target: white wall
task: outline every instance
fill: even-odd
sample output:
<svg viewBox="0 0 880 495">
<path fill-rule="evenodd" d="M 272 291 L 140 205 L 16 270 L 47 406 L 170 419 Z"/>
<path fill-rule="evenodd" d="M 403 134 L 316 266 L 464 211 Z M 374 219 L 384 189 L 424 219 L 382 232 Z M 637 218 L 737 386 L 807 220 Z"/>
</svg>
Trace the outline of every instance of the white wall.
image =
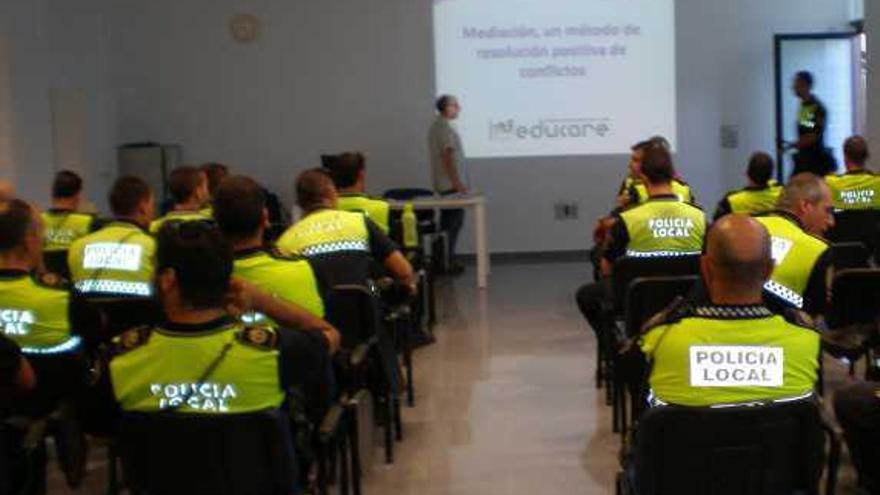
<svg viewBox="0 0 880 495">
<path fill-rule="evenodd" d="M 259 179 L 288 199 L 295 172 L 316 164 L 319 153 L 357 148 L 368 153 L 371 189 L 427 184 L 425 131 L 432 116 L 433 89 L 431 3 L 426 0 L 323 0 L 284 1 L 276 0 L 90 0 L 35 0 L 0 3 L 0 51 L 11 50 L 8 81 L 0 61 L 0 102 L 13 101 L 9 110 L 0 105 L 0 147 L 12 140 L 12 148 L 0 149 L 0 167 L 6 153 L 13 156 L 22 188 L 43 198 L 53 162 L 49 88 L 79 88 L 86 92 L 86 155 L 90 164 L 84 166 L 94 185 L 93 197 L 99 200 L 110 179 L 116 143 L 150 140 L 181 143 L 188 161 L 221 160 Z M 679 169 L 695 188 L 701 202 L 710 209 L 725 190 L 739 185 L 743 160 L 755 149 L 772 149 L 774 137 L 772 61 L 772 33 L 844 30 L 851 14 L 850 3 L 822 0 L 677 0 Z M 474 183 L 489 196 L 492 250 L 527 251 L 582 249 L 587 245 L 593 218 L 608 209 L 624 170 L 625 158 L 604 156 L 479 161 L 471 167 Z M 255 13 L 263 22 L 263 37 L 251 45 L 236 44 L 228 35 L 228 20 L 237 12 Z M 575 199 L 581 202 L 581 221 L 557 222 L 552 219 L 554 201 Z M 740 126 L 740 149 L 721 150 L 718 137 L 721 124 Z M 12 89 L 4 97 L 4 81 Z"/>
<path fill-rule="evenodd" d="M 29 0 L 0 2 L 0 125 L 0 175 L 14 180 L 20 195 L 44 205 L 48 200 L 50 182 L 55 170 L 61 167 L 75 168 L 87 177 L 87 193 L 94 202 L 102 203 L 115 159 L 113 155 L 115 120 L 108 112 L 112 95 L 105 85 L 104 60 L 103 1 Z M 53 112 L 50 96 L 54 90 L 73 90 L 85 96 L 81 121 L 53 129 Z M 79 163 L 56 163 L 55 142 L 81 150 Z"/>
</svg>

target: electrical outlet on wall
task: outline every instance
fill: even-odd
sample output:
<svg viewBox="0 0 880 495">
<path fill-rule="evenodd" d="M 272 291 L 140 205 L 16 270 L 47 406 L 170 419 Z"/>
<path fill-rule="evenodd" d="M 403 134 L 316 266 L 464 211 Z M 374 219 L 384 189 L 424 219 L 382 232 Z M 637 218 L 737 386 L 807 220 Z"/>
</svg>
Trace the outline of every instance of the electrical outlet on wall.
<svg viewBox="0 0 880 495">
<path fill-rule="evenodd" d="M 561 202 L 557 202 L 554 206 L 554 216 L 557 221 L 575 220 L 578 218 L 579 208 L 579 204 L 574 201 L 565 201 Z"/>
</svg>

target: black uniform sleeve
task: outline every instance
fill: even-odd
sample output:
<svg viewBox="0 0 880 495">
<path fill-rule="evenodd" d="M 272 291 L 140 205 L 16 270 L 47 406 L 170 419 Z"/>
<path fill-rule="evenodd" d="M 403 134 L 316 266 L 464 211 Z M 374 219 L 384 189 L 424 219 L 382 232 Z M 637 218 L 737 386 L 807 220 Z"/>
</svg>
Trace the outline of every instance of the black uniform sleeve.
<svg viewBox="0 0 880 495">
<path fill-rule="evenodd" d="M 716 209 L 713 219 L 713 221 L 716 221 L 722 217 L 733 212 L 728 198 L 726 197 L 720 201 Z"/>
<path fill-rule="evenodd" d="M 14 384 L 18 375 L 22 362 L 21 352 L 17 344 L 13 341 L 1 335 L 0 336 L 0 387 L 6 387 Z"/>
<path fill-rule="evenodd" d="M 611 228 L 609 234 L 609 242 L 603 256 L 607 261 L 612 262 L 626 254 L 626 250 L 629 243 L 629 236 L 625 224 L 620 216 L 615 216 L 615 223 Z"/>
<path fill-rule="evenodd" d="M 827 275 L 832 263 L 832 253 L 829 247 L 820 257 L 816 262 L 810 275 L 804 294 L 804 306 L 803 310 L 808 314 L 813 316 L 818 315 L 825 314 L 827 302 Z"/>
<path fill-rule="evenodd" d="M 398 249 L 397 245 L 384 233 L 378 225 L 370 219 L 365 217 L 369 238 L 369 247 L 371 255 L 377 261 L 382 262 Z"/>
</svg>

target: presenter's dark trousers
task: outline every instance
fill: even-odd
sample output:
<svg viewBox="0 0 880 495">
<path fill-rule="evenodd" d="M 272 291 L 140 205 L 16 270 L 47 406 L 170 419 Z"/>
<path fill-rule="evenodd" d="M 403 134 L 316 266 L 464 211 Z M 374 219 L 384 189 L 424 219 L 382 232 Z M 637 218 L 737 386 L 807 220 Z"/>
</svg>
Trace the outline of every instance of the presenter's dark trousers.
<svg viewBox="0 0 880 495">
<path fill-rule="evenodd" d="M 448 240 L 448 259 L 451 263 L 455 262 L 456 249 L 458 238 L 464 222 L 465 213 L 464 209 L 445 209 L 441 211 L 440 220 L 440 229 L 447 234 Z M 442 191 L 440 196 L 447 196 L 455 194 L 455 190 Z"/>
<path fill-rule="evenodd" d="M 853 462 L 859 474 L 860 484 L 872 494 L 876 495 L 880 494 L 880 395 L 880 383 L 874 382 L 859 382 L 835 392 L 834 406 L 836 415 L 844 431 Z"/>
</svg>

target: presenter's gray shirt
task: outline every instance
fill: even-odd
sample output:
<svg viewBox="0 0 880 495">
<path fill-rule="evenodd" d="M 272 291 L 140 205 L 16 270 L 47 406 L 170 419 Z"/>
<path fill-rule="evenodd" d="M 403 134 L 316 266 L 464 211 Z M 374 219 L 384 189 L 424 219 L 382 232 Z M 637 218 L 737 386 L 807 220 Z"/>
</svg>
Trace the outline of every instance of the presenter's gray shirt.
<svg viewBox="0 0 880 495">
<path fill-rule="evenodd" d="M 445 192 L 455 189 L 443 166 L 443 151 L 450 147 L 453 151 L 453 161 L 461 181 L 467 186 L 467 175 L 465 167 L 463 150 L 459 134 L 446 118 L 438 115 L 430 128 L 428 138 L 429 143 L 430 163 L 432 173 L 433 187 L 436 192 Z"/>
</svg>

